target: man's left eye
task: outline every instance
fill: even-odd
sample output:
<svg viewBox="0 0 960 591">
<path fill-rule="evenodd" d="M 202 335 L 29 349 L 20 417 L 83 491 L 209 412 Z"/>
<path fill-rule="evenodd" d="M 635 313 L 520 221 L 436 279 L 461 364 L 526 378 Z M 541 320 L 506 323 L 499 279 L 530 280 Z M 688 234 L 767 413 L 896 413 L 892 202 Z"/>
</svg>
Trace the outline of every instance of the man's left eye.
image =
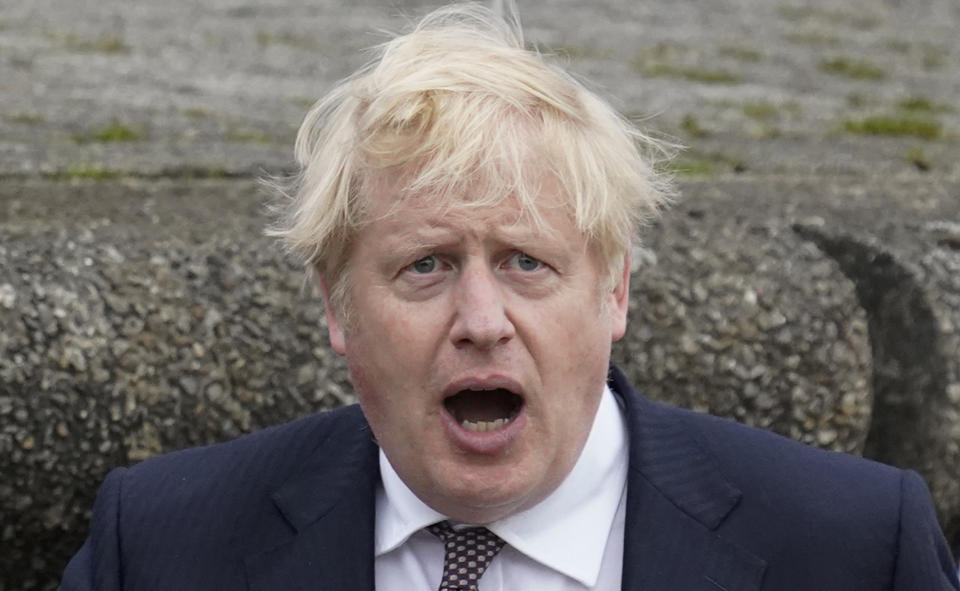
<svg viewBox="0 0 960 591">
<path fill-rule="evenodd" d="M 537 259 L 522 252 L 514 254 L 511 258 L 511 264 L 520 270 L 529 272 L 539 270 L 543 265 L 543 263 Z"/>
</svg>

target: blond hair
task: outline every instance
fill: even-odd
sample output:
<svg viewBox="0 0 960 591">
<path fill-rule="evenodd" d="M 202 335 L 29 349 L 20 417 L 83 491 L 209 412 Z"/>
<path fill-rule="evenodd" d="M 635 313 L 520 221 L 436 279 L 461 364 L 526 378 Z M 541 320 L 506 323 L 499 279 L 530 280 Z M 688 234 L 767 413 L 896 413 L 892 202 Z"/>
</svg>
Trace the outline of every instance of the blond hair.
<svg viewBox="0 0 960 591">
<path fill-rule="evenodd" d="M 526 49 L 517 19 L 505 19 L 477 4 L 446 5 L 426 16 L 413 30 L 378 47 L 375 59 L 331 91 L 311 108 L 298 133 L 295 150 L 300 170 L 281 209 L 279 223 L 267 232 L 283 239 L 288 248 L 329 282 L 334 309 L 345 313 L 347 300 L 346 262 L 352 236 L 365 221 L 363 196 L 373 182 L 388 177 L 399 181 L 398 193 L 458 207 L 491 207 L 508 198 L 515 199 L 522 214 L 540 222 L 541 186 L 546 175 L 559 187 L 577 228 L 585 234 L 607 265 L 610 282 L 615 282 L 639 226 L 651 219 L 669 196 L 669 183 L 656 173 L 647 158 L 663 149 L 592 92 L 534 50 Z"/>
</svg>

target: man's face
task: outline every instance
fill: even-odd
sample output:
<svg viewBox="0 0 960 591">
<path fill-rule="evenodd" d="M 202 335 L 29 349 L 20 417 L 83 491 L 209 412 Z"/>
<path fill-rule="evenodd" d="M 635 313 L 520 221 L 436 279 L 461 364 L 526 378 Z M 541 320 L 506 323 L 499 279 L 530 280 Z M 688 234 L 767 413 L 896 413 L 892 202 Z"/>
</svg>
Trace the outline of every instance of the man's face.
<svg viewBox="0 0 960 591">
<path fill-rule="evenodd" d="M 328 306 L 328 321 L 332 346 L 346 357 L 360 404 L 379 443 L 400 477 L 426 504 L 455 519 L 477 523 L 493 521 L 532 506 L 550 494 L 571 470 L 589 433 L 602 393 L 608 366 L 610 343 L 625 331 L 628 275 L 624 272 L 615 288 L 602 291 L 604 268 L 555 196 L 544 193 L 542 215 L 547 225 L 540 230 L 520 217 L 512 199 L 494 208 L 446 211 L 411 198 L 398 201 L 392 190 L 383 187 L 368 196 L 367 214 L 372 221 L 357 234 L 349 257 L 351 324 L 344 327 Z"/>
</svg>

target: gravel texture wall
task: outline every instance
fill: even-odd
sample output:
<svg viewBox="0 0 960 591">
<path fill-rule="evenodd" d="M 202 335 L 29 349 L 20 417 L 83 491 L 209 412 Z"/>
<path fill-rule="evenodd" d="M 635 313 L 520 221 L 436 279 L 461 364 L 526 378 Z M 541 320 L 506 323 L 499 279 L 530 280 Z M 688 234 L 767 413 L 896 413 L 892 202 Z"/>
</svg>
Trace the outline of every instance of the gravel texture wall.
<svg viewBox="0 0 960 591">
<path fill-rule="evenodd" d="M 328 349 L 320 300 L 304 286 L 301 272 L 262 234 L 264 193 L 251 181 L 181 181 L 129 179 L 121 183 L 25 183 L 11 190 L 0 214 L 0 469 L 1 571 L 8 574 L 1 589 L 51 588 L 84 534 L 94 491 L 107 470 L 169 450 L 212 442 L 353 400 L 343 362 Z M 953 225 L 929 223 L 925 235 L 890 231 L 885 242 L 861 243 L 787 205 L 742 207 L 759 188 L 746 184 L 725 197 L 691 185 L 694 196 L 645 233 L 645 248 L 635 254 L 629 331 L 613 352 L 615 360 L 651 397 L 729 417 L 830 449 L 867 454 L 920 470 L 931 483 L 948 532 L 956 533 L 956 467 L 957 434 L 957 255 Z M 889 244 L 901 245 L 896 258 L 885 254 Z M 930 323 L 913 322 L 926 310 Z"/>
<path fill-rule="evenodd" d="M 960 223 L 939 221 L 888 227 L 883 237 L 848 234 L 837 228 L 816 228 L 800 225 L 797 229 L 839 262 L 842 269 L 856 284 L 857 295 L 868 316 L 874 363 L 873 388 L 875 400 L 864 452 L 870 457 L 891 464 L 912 467 L 924 474 L 934 496 L 948 539 L 960 541 Z"/>
</svg>

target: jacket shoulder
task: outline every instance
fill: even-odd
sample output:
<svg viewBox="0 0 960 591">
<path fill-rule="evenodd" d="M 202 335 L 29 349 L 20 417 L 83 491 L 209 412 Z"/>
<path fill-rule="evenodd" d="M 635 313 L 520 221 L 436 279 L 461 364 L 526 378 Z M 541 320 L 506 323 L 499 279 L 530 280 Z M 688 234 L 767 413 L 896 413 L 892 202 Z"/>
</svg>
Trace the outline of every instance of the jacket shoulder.
<svg viewBox="0 0 960 591">
<path fill-rule="evenodd" d="M 272 497 L 285 483 L 299 477 L 316 462 L 316 458 L 348 452 L 351 442 L 364 441 L 370 430 L 357 405 L 311 416 L 222 443 L 178 451 L 153 458 L 112 475 L 116 483 L 120 534 L 131 557 L 140 554 L 145 561 L 159 552 L 205 556 L 223 556 L 227 553 L 240 555 L 261 543 L 264 536 L 282 536 L 288 526 Z M 341 478 L 337 473 L 317 475 L 316 486 L 323 488 Z"/>
<path fill-rule="evenodd" d="M 295 482 L 305 474 L 313 475 L 304 493 L 313 499 L 330 485 L 350 477 L 354 472 L 337 472 L 338 459 L 362 456 L 358 451 L 375 449 L 365 420 L 356 405 L 271 427 L 224 443 L 178 451 L 150 459 L 129 468 L 118 468 L 107 476 L 98 494 L 87 541 L 68 566 L 63 579 L 62 589 L 171 589 L 245 588 L 243 561 L 247 555 L 288 537 L 292 530 L 289 515 L 282 513 L 275 497 L 286 483 Z"/>
<path fill-rule="evenodd" d="M 785 588 L 789 581 L 804 577 L 812 581 L 839 580 L 857 572 L 856 579 L 862 582 L 877 580 L 875 588 L 886 587 L 886 577 L 896 576 L 892 589 L 957 589 L 956 566 L 944 542 L 927 488 L 919 474 L 845 453 L 818 449 L 766 431 L 724 419 L 676 409 L 672 413 L 715 460 L 723 474 L 742 494 L 739 504 L 720 531 L 741 541 L 759 555 L 788 557 L 786 561 L 775 560 L 768 565 L 767 578 L 773 588 Z M 805 570 L 804 564 L 818 564 L 815 571 Z M 824 588 L 819 583 L 809 588 Z"/>
<path fill-rule="evenodd" d="M 151 458 L 128 468 L 125 475 L 125 487 L 137 484 L 153 486 L 159 484 L 171 488 L 156 491 L 171 493 L 184 486 L 191 488 L 205 485 L 223 487 L 252 473 L 262 474 L 261 480 L 281 478 L 324 442 L 341 434 L 368 429 L 357 404 L 315 414 L 287 423 L 270 427 L 227 441 L 210 445 L 179 450 Z"/>
<path fill-rule="evenodd" d="M 836 513 L 838 517 L 854 518 L 861 513 L 867 513 L 871 519 L 876 517 L 876 511 L 895 516 L 898 512 L 904 470 L 846 453 L 820 449 L 759 428 L 748 426 L 732 420 L 659 404 L 661 411 L 671 416 L 717 464 L 723 474 L 747 496 L 747 492 L 757 492 L 761 498 L 776 498 L 779 504 L 796 503 L 798 507 L 817 507 L 827 513 Z"/>
</svg>

